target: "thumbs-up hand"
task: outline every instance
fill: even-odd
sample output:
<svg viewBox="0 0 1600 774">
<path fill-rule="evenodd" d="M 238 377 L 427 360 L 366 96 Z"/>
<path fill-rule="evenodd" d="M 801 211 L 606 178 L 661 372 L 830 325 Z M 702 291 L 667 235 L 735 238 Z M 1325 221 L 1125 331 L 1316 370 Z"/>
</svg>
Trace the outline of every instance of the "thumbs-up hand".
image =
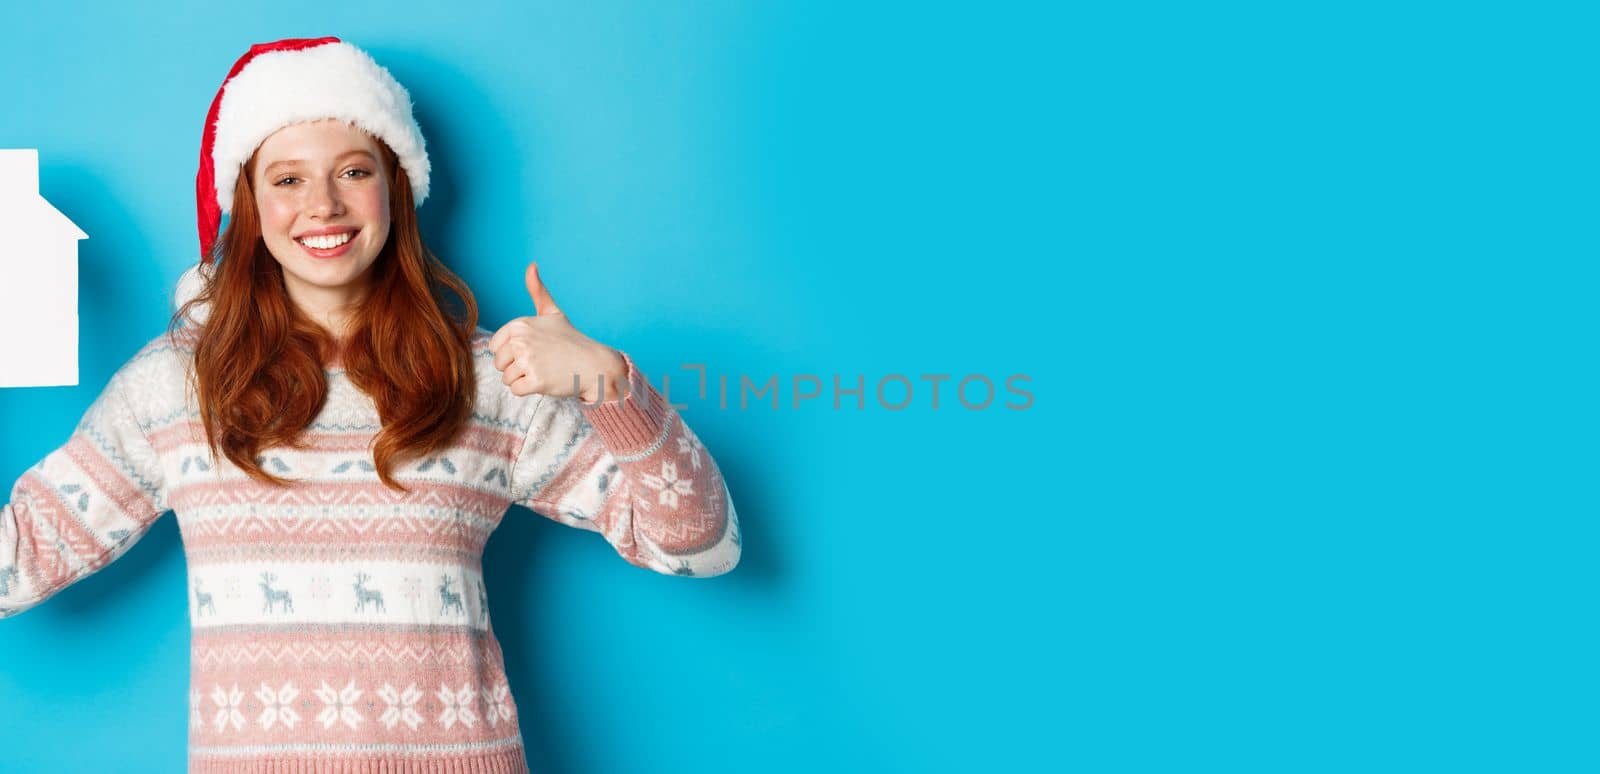
<svg viewBox="0 0 1600 774">
<path fill-rule="evenodd" d="M 576 396 L 585 403 L 595 403 L 601 393 L 601 379 L 605 379 L 604 393 L 608 401 L 620 396 L 620 383 L 626 378 L 626 365 L 619 352 L 583 335 L 569 321 L 540 279 L 536 262 L 529 264 L 525 277 L 528 292 L 536 314 L 513 319 L 497 331 L 490 340 L 495 366 L 503 375 L 503 381 L 517 395 L 541 394 L 556 397 Z"/>
</svg>

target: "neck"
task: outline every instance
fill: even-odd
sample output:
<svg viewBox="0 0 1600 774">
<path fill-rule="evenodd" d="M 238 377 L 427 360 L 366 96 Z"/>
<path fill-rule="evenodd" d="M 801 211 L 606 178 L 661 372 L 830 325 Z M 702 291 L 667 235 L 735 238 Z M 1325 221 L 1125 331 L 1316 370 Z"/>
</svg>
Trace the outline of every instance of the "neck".
<svg viewBox="0 0 1600 774">
<path fill-rule="evenodd" d="M 349 324 L 367 295 L 367 288 L 363 286 L 355 288 L 325 288 L 288 283 L 286 287 L 291 300 L 302 314 L 325 329 L 337 339 L 342 340 L 348 332 Z"/>
</svg>

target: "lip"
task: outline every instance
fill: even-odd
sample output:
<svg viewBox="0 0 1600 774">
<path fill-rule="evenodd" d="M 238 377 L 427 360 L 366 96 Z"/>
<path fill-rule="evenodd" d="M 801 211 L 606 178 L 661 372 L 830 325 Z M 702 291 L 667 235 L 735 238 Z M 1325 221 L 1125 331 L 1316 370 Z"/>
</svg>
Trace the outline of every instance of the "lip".
<svg viewBox="0 0 1600 774">
<path fill-rule="evenodd" d="M 335 226 L 309 230 L 293 236 L 295 240 L 310 236 L 323 236 L 358 232 L 360 228 L 349 226 Z"/>
<path fill-rule="evenodd" d="M 300 237 L 294 239 L 295 243 L 310 256 L 321 259 L 331 259 L 340 257 L 351 250 L 355 244 L 355 239 L 359 232 L 359 229 L 341 228 L 332 228 L 308 232 L 300 236 L 319 236 L 330 234 L 352 233 L 352 237 L 343 244 L 331 249 L 324 250 L 311 247 L 300 241 Z"/>
</svg>

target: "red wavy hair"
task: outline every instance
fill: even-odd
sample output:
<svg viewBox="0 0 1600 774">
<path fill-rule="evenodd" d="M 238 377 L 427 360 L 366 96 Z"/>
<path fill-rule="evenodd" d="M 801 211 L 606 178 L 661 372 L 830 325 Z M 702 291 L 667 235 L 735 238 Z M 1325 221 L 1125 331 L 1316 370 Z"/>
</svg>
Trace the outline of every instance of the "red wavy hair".
<svg viewBox="0 0 1600 774">
<path fill-rule="evenodd" d="M 410 182 L 393 151 L 376 136 L 390 193 L 391 227 L 386 243 L 371 267 L 369 291 L 341 342 L 299 311 L 286 292 L 281 267 L 262 240 L 252 181 L 256 158 L 252 154 L 235 186 L 230 220 L 212 255 L 215 268 L 199 293 L 176 312 L 170 326 L 173 335 L 186 330 L 194 351 L 191 380 L 214 461 L 220 453 L 256 480 L 284 487 L 294 482 L 270 474 L 257 459 L 263 450 L 275 447 L 307 448 L 301 436 L 321 411 L 328 389 L 323 368 L 337 357 L 353 385 L 374 399 L 382 427 L 371 447 L 377 472 L 384 485 L 407 492 L 393 477 L 394 468 L 406 459 L 425 456 L 446 447 L 471 417 L 476 386 L 470 344 L 479 313 L 470 289 L 426 248 L 418 228 Z M 197 331 L 184 324 L 192 306 L 209 304 L 208 316 Z"/>
</svg>

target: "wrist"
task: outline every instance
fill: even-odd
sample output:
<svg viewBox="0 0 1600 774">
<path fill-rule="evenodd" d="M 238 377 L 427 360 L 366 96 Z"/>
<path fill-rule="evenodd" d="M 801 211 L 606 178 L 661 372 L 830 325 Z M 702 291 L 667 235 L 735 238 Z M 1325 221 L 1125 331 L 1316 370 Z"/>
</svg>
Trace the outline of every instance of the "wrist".
<svg viewBox="0 0 1600 774">
<path fill-rule="evenodd" d="M 627 364 L 619 352 L 606 346 L 603 351 L 596 359 L 597 367 L 592 369 L 590 375 L 580 379 L 582 387 L 578 399 L 585 404 L 596 405 L 600 403 L 602 396 L 607 403 L 617 401 L 623 397 L 624 384 L 627 379 Z"/>
</svg>

